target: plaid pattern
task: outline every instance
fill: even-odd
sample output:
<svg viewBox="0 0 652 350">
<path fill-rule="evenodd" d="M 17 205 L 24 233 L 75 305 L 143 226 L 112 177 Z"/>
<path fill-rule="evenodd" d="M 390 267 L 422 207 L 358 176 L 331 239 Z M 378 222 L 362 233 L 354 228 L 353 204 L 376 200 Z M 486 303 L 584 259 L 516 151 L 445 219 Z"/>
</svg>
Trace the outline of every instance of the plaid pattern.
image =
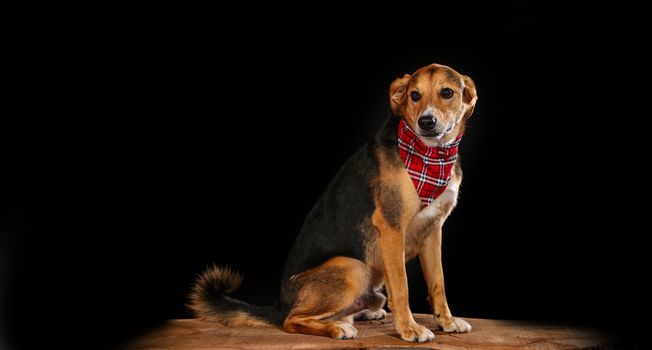
<svg viewBox="0 0 652 350">
<path fill-rule="evenodd" d="M 444 192 L 449 182 L 452 169 L 457 158 L 458 148 L 462 135 L 459 135 L 450 145 L 443 147 L 429 147 L 423 144 L 416 135 L 402 119 L 398 128 L 398 142 L 399 152 L 407 171 L 411 178 L 418 194 L 424 206 L 428 206 L 435 199 Z"/>
</svg>

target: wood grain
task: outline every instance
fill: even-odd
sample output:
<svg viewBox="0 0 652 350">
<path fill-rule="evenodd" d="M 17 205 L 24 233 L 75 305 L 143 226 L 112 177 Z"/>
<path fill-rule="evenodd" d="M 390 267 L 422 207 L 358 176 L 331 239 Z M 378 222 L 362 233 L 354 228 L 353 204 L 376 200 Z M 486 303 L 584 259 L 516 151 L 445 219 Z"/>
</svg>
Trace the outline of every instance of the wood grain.
<svg viewBox="0 0 652 350">
<path fill-rule="evenodd" d="M 219 324 L 190 319 L 170 320 L 165 326 L 141 336 L 125 347 L 130 350 L 153 349 L 283 349 L 455 349 L 578 349 L 595 348 L 608 344 L 609 340 L 604 336 L 587 329 L 525 323 L 521 322 L 478 319 L 466 319 L 473 325 L 473 332 L 464 334 L 450 334 L 436 331 L 436 337 L 433 342 L 417 344 L 404 342 L 399 339 L 394 327 L 391 314 L 385 320 L 360 322 L 354 323 L 359 331 L 357 339 L 350 340 L 335 340 L 329 338 L 305 335 L 287 334 L 277 327 L 247 328 L 226 327 Z M 414 314 L 415 319 L 420 323 L 432 329 L 436 329 L 432 315 Z"/>
</svg>

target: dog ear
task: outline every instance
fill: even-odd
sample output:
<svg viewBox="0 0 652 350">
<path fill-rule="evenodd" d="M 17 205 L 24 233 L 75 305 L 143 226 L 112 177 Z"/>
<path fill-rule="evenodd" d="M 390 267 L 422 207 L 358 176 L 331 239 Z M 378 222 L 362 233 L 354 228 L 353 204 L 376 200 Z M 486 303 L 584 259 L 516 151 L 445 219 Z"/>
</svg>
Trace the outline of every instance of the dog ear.
<svg viewBox="0 0 652 350">
<path fill-rule="evenodd" d="M 408 81 L 411 76 L 406 74 L 401 78 L 395 79 L 390 86 L 389 93 L 390 103 L 390 107 L 393 114 L 397 116 L 401 114 L 401 107 L 405 100 L 406 96 L 406 90 Z"/>
<path fill-rule="evenodd" d="M 463 77 L 464 87 L 462 99 L 466 107 L 466 110 L 463 119 L 466 120 L 472 115 L 477 99 L 476 87 L 472 79 L 468 76 L 464 75 Z"/>
</svg>

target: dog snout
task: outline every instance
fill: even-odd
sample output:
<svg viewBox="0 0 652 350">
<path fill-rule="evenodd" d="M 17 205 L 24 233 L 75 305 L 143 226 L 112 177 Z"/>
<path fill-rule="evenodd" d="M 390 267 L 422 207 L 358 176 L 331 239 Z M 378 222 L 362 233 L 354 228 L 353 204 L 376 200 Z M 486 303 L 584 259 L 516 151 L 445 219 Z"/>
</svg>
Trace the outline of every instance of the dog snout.
<svg viewBox="0 0 652 350">
<path fill-rule="evenodd" d="M 435 115 L 423 115 L 425 116 L 421 116 L 418 120 L 418 126 L 424 131 L 429 132 L 434 130 L 436 126 L 437 122 L 435 117 L 433 116 Z"/>
</svg>

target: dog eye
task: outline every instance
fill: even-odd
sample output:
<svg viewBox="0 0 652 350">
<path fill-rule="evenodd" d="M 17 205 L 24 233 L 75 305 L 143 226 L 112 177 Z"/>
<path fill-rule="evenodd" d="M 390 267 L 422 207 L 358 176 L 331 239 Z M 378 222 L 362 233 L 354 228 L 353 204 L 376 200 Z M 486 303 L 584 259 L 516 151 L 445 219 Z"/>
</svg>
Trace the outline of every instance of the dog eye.
<svg viewBox="0 0 652 350">
<path fill-rule="evenodd" d="M 412 100 L 415 102 L 419 101 L 421 97 L 421 94 L 417 91 L 412 91 L 410 95 Z"/>
<path fill-rule="evenodd" d="M 442 88 L 440 92 L 441 96 L 445 99 L 450 99 L 453 95 L 453 90 L 449 88 Z"/>
</svg>

